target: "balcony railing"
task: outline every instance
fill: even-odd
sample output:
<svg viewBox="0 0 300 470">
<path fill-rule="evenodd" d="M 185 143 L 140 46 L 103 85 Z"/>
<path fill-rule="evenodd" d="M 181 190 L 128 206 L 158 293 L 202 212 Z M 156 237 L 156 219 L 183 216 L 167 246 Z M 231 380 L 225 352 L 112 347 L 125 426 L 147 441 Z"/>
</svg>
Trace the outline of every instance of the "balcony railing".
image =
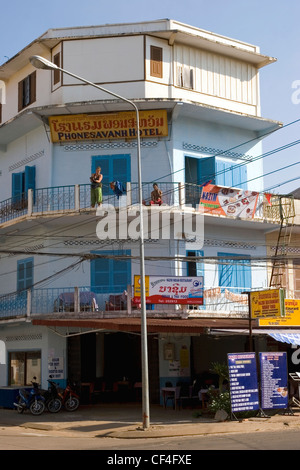
<svg viewBox="0 0 300 470">
<path fill-rule="evenodd" d="M 92 314 L 96 312 L 121 312 L 129 314 L 140 309 L 140 305 L 134 305 L 130 299 L 127 291 L 121 286 L 113 286 L 115 288 L 107 290 L 107 288 L 99 287 L 93 289 L 86 287 L 36 288 L 18 293 L 14 293 L 5 295 L 0 295 L 0 319 L 11 318 L 23 316 L 63 313 L 80 312 L 89 312 Z M 247 296 L 242 294 L 243 289 L 218 287 L 204 288 L 204 305 L 195 307 L 192 305 L 184 306 L 185 310 L 207 312 L 232 313 L 243 314 L 248 312 L 248 303 Z M 166 310 L 171 311 L 176 309 L 176 306 L 165 306 L 158 305 L 151 308 L 158 311 Z"/>
<path fill-rule="evenodd" d="M 11 220 L 27 215 L 42 213 L 42 214 L 60 211 L 80 211 L 91 207 L 90 184 L 72 185 L 42 188 L 31 190 L 17 197 L 13 197 L 0 202 L 0 223 L 4 223 Z M 159 182 L 159 186 L 163 193 L 163 203 L 172 206 L 182 206 L 186 205 L 195 207 L 199 204 L 202 186 L 194 184 L 175 182 Z M 263 192 L 259 197 L 254 219 L 265 219 L 275 222 L 280 222 L 280 196 L 272 196 L 272 205 L 270 206 L 265 199 Z M 126 192 L 122 201 L 122 205 L 130 206 L 139 203 L 139 198 L 138 183 L 131 182 L 126 184 Z M 108 184 L 103 184 L 102 191 L 104 204 L 110 204 L 115 207 L 119 207 L 120 200 L 114 195 Z M 147 206 L 149 204 L 153 188 L 152 183 L 146 182 L 143 185 L 143 197 Z M 292 204 L 294 200 L 286 198 Z"/>
<path fill-rule="evenodd" d="M 140 306 L 132 303 L 130 296 L 131 286 L 125 291 L 123 286 L 116 286 L 112 289 L 101 287 L 89 288 L 91 287 L 36 288 L 18 293 L 0 295 L 0 319 L 23 317 L 33 315 L 44 315 L 85 312 L 90 315 L 105 313 L 109 316 L 114 312 L 121 316 L 134 314 L 140 310 Z M 248 296 L 244 294 L 245 288 L 215 286 L 215 287 L 204 287 L 204 301 L 202 306 L 185 305 L 183 309 L 191 314 L 234 315 L 243 317 L 248 316 Z M 178 312 L 178 306 L 170 305 L 147 305 L 147 309 L 159 312 Z M 300 299 L 300 291 L 296 291 L 286 298 Z"/>
</svg>

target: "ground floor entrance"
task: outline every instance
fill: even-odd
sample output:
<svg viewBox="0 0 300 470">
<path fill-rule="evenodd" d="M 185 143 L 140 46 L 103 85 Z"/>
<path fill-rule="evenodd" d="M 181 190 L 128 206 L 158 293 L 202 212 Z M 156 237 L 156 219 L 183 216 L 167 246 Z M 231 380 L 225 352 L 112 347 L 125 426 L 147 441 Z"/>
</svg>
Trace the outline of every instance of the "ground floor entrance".
<svg viewBox="0 0 300 470">
<path fill-rule="evenodd" d="M 141 336 L 135 334 L 120 332 L 108 333 L 90 333 L 67 338 L 68 360 L 68 371 L 69 379 L 79 384 L 83 401 L 119 402 L 141 401 L 142 370 L 141 365 Z M 159 372 L 158 339 L 149 335 L 148 342 L 149 374 L 149 398 L 151 403 L 159 403 Z"/>
</svg>

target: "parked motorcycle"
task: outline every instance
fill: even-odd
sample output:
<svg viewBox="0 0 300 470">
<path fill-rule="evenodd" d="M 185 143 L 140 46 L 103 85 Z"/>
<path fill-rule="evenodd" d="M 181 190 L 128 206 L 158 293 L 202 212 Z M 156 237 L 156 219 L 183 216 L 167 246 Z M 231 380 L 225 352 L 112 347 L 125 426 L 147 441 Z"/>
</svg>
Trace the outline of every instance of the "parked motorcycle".
<svg viewBox="0 0 300 470">
<path fill-rule="evenodd" d="M 17 403 L 14 403 L 17 409 L 17 413 L 23 413 L 28 408 L 33 415 L 39 415 L 43 413 L 45 409 L 45 400 L 41 393 L 38 383 L 36 381 L 36 377 L 33 377 L 32 386 L 33 386 L 31 390 L 19 389 L 19 394 L 17 398 Z"/>
<path fill-rule="evenodd" d="M 49 412 L 54 413 L 56 413 L 60 411 L 62 406 L 62 401 L 58 391 L 58 385 L 54 382 L 49 379 L 47 380 L 49 384 L 48 390 L 45 390 L 41 391 L 43 396 L 45 400 L 45 405 Z"/>
<path fill-rule="evenodd" d="M 63 405 L 67 411 L 76 411 L 80 404 L 80 398 L 78 394 L 76 393 L 75 388 L 75 384 L 72 384 L 68 381 L 67 387 L 59 392 L 60 397 Z"/>
</svg>

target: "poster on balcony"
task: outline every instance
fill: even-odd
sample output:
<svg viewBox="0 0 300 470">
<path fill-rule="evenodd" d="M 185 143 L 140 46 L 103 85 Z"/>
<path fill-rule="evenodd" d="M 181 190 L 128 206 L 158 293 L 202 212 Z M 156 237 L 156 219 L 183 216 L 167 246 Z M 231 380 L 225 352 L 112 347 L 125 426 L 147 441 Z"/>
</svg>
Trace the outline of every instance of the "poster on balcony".
<svg viewBox="0 0 300 470">
<path fill-rule="evenodd" d="M 136 139 L 136 113 L 133 111 L 126 112 L 92 115 L 85 114 L 52 116 L 48 117 L 51 135 L 51 139 L 53 143 L 60 142 L 95 140 Z M 168 127 L 167 114 L 166 110 L 139 111 L 140 138 L 155 138 L 168 136 Z"/>
<path fill-rule="evenodd" d="M 203 276 L 196 277 L 166 276 L 145 276 L 145 285 L 146 303 L 151 304 L 188 304 L 203 305 Z M 141 292 L 140 285 L 140 276 L 136 275 L 134 278 L 134 293 L 133 302 L 139 304 Z"/>
<path fill-rule="evenodd" d="M 253 219 L 257 205 L 259 193 L 251 191 L 226 187 L 223 187 L 211 184 L 203 186 L 200 199 L 200 204 L 204 209 L 204 213 L 209 213 L 215 215 L 220 215 L 246 219 Z"/>
<path fill-rule="evenodd" d="M 256 357 L 255 353 L 227 353 L 228 362 L 229 376 L 231 409 L 232 413 L 243 411 L 255 410 L 259 410 L 259 395 L 257 375 Z"/>
<path fill-rule="evenodd" d="M 288 383 L 287 360 L 286 352 L 269 352 L 267 353 L 259 353 L 260 363 L 261 391 L 261 405 L 262 409 L 269 409 L 288 408 Z"/>
</svg>

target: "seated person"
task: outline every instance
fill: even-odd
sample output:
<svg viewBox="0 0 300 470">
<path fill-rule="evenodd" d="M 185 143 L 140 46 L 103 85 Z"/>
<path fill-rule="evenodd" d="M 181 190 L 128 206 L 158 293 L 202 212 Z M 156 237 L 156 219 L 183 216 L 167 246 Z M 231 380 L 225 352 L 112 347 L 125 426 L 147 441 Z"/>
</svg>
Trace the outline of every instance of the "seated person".
<svg viewBox="0 0 300 470">
<path fill-rule="evenodd" d="M 154 183 L 153 186 L 154 190 L 151 193 L 151 199 L 150 204 L 153 205 L 159 205 L 159 207 L 162 203 L 162 192 L 158 187 L 157 183 Z"/>
</svg>

